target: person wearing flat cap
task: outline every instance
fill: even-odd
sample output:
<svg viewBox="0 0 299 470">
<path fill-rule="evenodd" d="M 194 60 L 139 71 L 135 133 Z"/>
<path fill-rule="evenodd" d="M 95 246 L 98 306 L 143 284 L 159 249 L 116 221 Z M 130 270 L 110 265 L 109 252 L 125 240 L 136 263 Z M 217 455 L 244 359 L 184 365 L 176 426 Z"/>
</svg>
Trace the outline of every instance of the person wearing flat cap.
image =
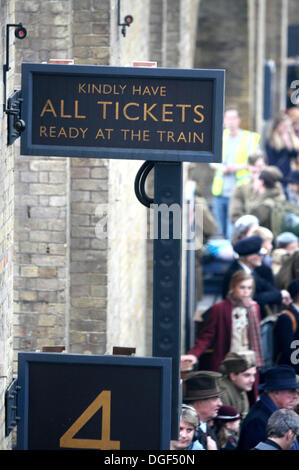
<svg viewBox="0 0 299 470">
<path fill-rule="evenodd" d="M 280 290 L 276 288 L 274 284 L 263 278 L 256 270 L 256 268 L 262 266 L 262 259 L 266 254 L 266 250 L 262 247 L 263 239 L 258 236 L 251 236 L 240 240 L 233 247 L 237 257 L 230 266 L 224 276 L 222 287 L 222 295 L 225 300 L 229 290 L 229 283 L 232 276 L 238 270 L 242 269 L 249 273 L 251 273 L 255 281 L 255 290 L 253 298 L 259 305 L 261 309 L 261 317 L 264 318 L 267 313 L 265 305 L 288 305 L 291 300 L 290 296 L 287 290 Z"/>
<path fill-rule="evenodd" d="M 295 407 L 298 401 L 298 396 L 299 382 L 296 381 L 296 375 L 294 369 L 287 365 L 273 367 L 268 369 L 264 376 L 264 383 L 258 387 L 262 392 L 258 400 L 251 408 L 243 422 L 242 421 L 238 445 L 238 450 L 248 450 L 252 449 L 260 442 L 264 441 L 267 437 L 267 433 L 266 429 L 268 420 L 272 413 L 279 409 L 285 408 L 291 410 Z M 292 450 L 299 450 L 299 444 L 297 439 L 292 447 Z"/>
<path fill-rule="evenodd" d="M 219 408 L 222 406 L 222 402 L 221 398 L 222 392 L 219 386 L 219 379 L 221 378 L 221 374 L 213 371 L 200 371 L 196 372 L 192 372 L 184 379 L 183 386 L 183 401 L 194 408 L 197 412 L 199 419 L 198 436 L 196 437 L 205 450 L 218 450 L 219 447 L 215 433 L 208 423 L 217 416 Z"/>
<path fill-rule="evenodd" d="M 293 367 L 297 375 L 299 375 L 299 364 L 292 359 L 294 355 L 294 349 L 292 345 L 295 340 L 299 346 L 299 278 L 297 278 L 292 281 L 288 287 L 288 290 L 292 299 L 292 303 L 279 314 L 274 330 L 274 352 L 277 364 L 287 364 Z"/>
<path fill-rule="evenodd" d="M 257 371 L 256 367 L 255 352 L 250 350 L 237 353 L 231 352 L 227 354 L 221 364 L 219 371 L 224 374 L 220 381 L 220 387 L 223 391 L 222 400 L 224 404 L 235 407 L 242 416 L 243 420 L 248 413 L 250 408 L 248 394 L 253 388 Z"/>
</svg>

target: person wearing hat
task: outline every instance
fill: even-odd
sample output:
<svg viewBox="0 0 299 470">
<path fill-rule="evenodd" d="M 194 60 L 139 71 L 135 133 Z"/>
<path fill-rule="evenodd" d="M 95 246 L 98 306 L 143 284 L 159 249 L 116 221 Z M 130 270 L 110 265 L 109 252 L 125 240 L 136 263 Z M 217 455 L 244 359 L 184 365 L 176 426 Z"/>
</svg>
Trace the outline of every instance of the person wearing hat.
<svg viewBox="0 0 299 470">
<path fill-rule="evenodd" d="M 259 236 L 252 236 L 239 240 L 233 247 L 237 257 L 230 266 L 224 276 L 222 287 L 222 295 L 225 300 L 229 290 L 229 283 L 232 276 L 237 270 L 244 270 L 249 273 L 251 273 L 255 281 L 255 290 L 253 298 L 259 305 L 261 308 L 261 317 L 264 318 L 267 313 L 265 307 L 267 305 L 282 305 L 280 304 L 288 305 L 291 300 L 290 296 L 287 290 L 283 289 L 281 291 L 275 287 L 275 285 L 262 277 L 256 270 L 256 268 L 262 266 L 262 258 L 267 254 L 267 250 L 262 247 L 263 243 L 263 239 Z"/>
<path fill-rule="evenodd" d="M 246 214 L 237 219 L 234 225 L 234 232 L 232 240 L 232 244 L 236 243 L 239 239 L 245 238 L 250 230 L 253 230 L 259 226 L 259 221 L 257 217 L 253 215 L 249 214 Z"/>
<path fill-rule="evenodd" d="M 183 381 L 183 401 L 194 408 L 198 414 L 199 422 L 199 426 L 197 432 L 197 439 L 204 448 L 206 450 L 215 450 L 219 449 L 217 438 L 215 433 L 208 423 L 216 417 L 219 409 L 222 405 L 222 401 L 221 398 L 222 392 L 219 386 L 219 379 L 221 378 L 221 374 L 213 371 L 199 371 L 190 373 Z"/>
<path fill-rule="evenodd" d="M 262 367 L 264 362 L 260 331 L 260 310 L 258 304 L 252 300 L 252 295 L 254 288 L 254 278 L 243 270 L 239 270 L 232 276 L 230 286 L 230 292 L 226 299 L 213 305 L 210 310 L 206 321 L 199 333 L 194 346 L 186 354 L 181 356 L 181 364 L 189 361 L 191 365 L 195 365 L 203 352 L 212 347 L 208 369 L 218 372 L 221 363 L 225 357 L 230 352 L 235 352 L 249 349 L 254 351 L 256 356 L 256 363 L 257 367 Z"/>
<path fill-rule="evenodd" d="M 242 351 L 238 353 L 230 352 L 227 354 L 221 364 L 219 371 L 223 373 L 223 376 L 220 381 L 220 387 L 223 391 L 222 400 L 224 404 L 234 406 L 242 416 L 243 420 L 249 411 L 249 403 L 248 394 L 252 389 L 255 383 L 256 373 L 257 373 L 255 355 L 254 351 L 247 350 L 249 351 Z"/>
<path fill-rule="evenodd" d="M 292 281 L 288 287 L 288 290 L 292 298 L 292 302 L 286 309 L 281 312 L 276 322 L 274 329 L 274 347 L 277 364 L 287 364 L 293 367 L 297 375 L 299 375 L 299 363 L 294 363 L 299 361 L 293 361 L 294 351 L 293 345 L 295 340 L 299 346 L 299 278 L 297 278 Z"/>
<path fill-rule="evenodd" d="M 267 438 L 265 441 L 261 442 L 255 446 L 253 450 L 290 450 L 294 444 L 296 439 L 299 434 L 299 416 L 295 411 L 286 409 L 278 409 L 271 415 L 268 421 L 266 430 L 267 434 Z"/>
<path fill-rule="evenodd" d="M 291 254 L 298 249 L 298 238 L 294 233 L 290 232 L 281 232 L 276 238 L 276 247 L 285 249 L 287 252 Z"/>
<path fill-rule="evenodd" d="M 235 450 L 237 446 L 238 440 L 238 433 L 241 420 L 241 415 L 235 407 L 228 405 L 223 405 L 219 410 L 217 416 L 214 421 L 214 425 L 216 434 L 219 444 L 221 450 Z"/>
<path fill-rule="evenodd" d="M 296 381 L 296 375 L 294 369 L 287 365 L 273 367 L 268 369 L 264 376 L 264 383 L 258 386 L 262 392 L 258 400 L 251 408 L 243 422 L 242 421 L 238 445 L 238 450 L 249 450 L 254 448 L 259 442 L 264 441 L 267 437 L 266 429 L 268 420 L 271 414 L 278 409 L 286 408 L 290 410 L 294 408 L 298 400 L 298 394 L 299 382 Z M 291 449 L 299 450 L 299 444 L 297 439 Z"/>
</svg>

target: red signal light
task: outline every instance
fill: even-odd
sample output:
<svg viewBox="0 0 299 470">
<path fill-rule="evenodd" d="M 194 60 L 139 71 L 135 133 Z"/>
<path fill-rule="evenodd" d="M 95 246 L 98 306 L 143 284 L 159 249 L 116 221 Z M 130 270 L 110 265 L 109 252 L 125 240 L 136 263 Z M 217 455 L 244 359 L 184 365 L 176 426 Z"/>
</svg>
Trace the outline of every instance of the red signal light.
<svg viewBox="0 0 299 470">
<path fill-rule="evenodd" d="M 126 15 L 124 19 L 124 20 L 126 24 L 127 25 L 129 26 L 133 21 L 133 16 L 131 15 Z"/>
<path fill-rule="evenodd" d="M 15 29 L 15 34 L 16 38 L 20 39 L 24 39 L 26 37 L 27 33 L 27 30 L 22 26 L 20 26 Z"/>
</svg>

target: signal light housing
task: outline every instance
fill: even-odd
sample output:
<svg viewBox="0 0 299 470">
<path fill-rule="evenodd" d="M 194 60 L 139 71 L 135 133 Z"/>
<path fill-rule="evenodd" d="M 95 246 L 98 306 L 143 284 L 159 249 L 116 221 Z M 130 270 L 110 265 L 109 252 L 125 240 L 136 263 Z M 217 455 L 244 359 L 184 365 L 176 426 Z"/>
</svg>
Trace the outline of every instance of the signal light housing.
<svg viewBox="0 0 299 470">
<path fill-rule="evenodd" d="M 124 19 L 125 24 L 128 26 L 130 26 L 130 25 L 133 21 L 133 16 L 131 15 L 126 15 Z"/>
<path fill-rule="evenodd" d="M 19 39 L 23 39 L 25 38 L 27 34 L 27 29 L 22 26 L 18 26 L 15 30 L 15 37 Z"/>
</svg>

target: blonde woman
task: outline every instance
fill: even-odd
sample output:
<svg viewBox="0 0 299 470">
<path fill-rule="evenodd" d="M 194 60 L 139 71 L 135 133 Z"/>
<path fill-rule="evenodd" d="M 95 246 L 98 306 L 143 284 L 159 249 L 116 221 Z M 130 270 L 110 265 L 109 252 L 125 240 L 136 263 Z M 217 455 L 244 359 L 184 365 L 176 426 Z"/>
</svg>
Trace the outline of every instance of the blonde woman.
<svg viewBox="0 0 299 470">
<path fill-rule="evenodd" d="M 299 140 L 295 133 L 291 119 L 286 113 L 279 113 L 273 123 L 268 140 L 266 142 L 265 149 L 269 165 L 275 165 L 280 169 L 283 175 L 283 183 L 286 184 L 286 180 L 291 170 L 292 161 L 295 160 L 299 152 Z"/>
</svg>

